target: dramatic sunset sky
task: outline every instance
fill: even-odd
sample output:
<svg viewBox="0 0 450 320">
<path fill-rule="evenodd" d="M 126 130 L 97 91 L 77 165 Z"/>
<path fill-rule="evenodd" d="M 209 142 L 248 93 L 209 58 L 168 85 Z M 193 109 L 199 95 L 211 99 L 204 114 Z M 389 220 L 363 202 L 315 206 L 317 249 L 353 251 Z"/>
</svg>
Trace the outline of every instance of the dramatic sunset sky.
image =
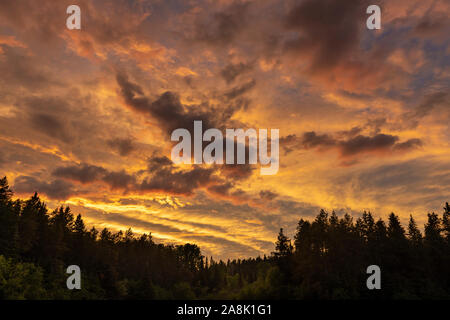
<svg viewBox="0 0 450 320">
<path fill-rule="evenodd" d="M 365 209 L 385 219 L 392 210 L 405 221 L 412 213 L 422 226 L 429 211 L 441 212 L 445 201 L 450 201 L 450 27 L 449 22 L 450 2 L 446 0 L 391 0 L 387 1 L 343 0 L 259 0 L 249 1 L 209 0 L 135 0 L 99 1 L 0 0 L 0 176 L 6 175 L 17 197 L 27 198 L 37 191 L 51 210 L 64 203 L 82 215 L 89 227 L 119 229 L 132 228 L 136 233 L 151 232 L 156 242 L 198 244 L 204 254 L 219 258 L 256 256 L 271 253 L 280 226 L 292 236 L 299 218 L 313 218 L 322 208 L 359 215 Z M 192 126 L 192 120 L 202 120 L 211 128 L 280 128 L 280 168 L 277 175 L 261 176 L 258 165 L 227 166 L 175 165 L 170 161 L 170 134 L 176 128 Z M 382 10 L 381 30 L 367 30 L 365 9 L 371 4 L 378 4 Z M 67 30 L 66 9 L 72 3 L 81 7 L 81 30 Z"/>
</svg>

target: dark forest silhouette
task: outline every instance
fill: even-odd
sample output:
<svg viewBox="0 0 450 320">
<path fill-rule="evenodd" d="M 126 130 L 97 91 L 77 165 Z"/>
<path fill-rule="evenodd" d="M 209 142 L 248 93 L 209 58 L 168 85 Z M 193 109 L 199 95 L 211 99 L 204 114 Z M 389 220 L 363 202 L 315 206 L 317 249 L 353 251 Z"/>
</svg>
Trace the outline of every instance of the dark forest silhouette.
<svg viewBox="0 0 450 320">
<path fill-rule="evenodd" d="M 198 246 L 191 244 L 173 246 L 154 243 L 150 234 L 134 235 L 132 231 L 113 233 L 105 228 L 99 232 L 94 228 L 87 230 L 80 215 L 75 217 L 68 207 L 61 207 L 50 213 L 36 193 L 27 201 L 13 199 L 6 177 L 0 180 L 0 299 L 305 299 L 351 299 L 382 298 L 393 299 L 450 298 L 450 206 L 446 202 L 442 219 L 436 213 L 429 213 L 423 236 L 412 216 L 406 231 L 394 213 L 389 215 L 387 224 L 381 220 L 375 221 L 370 212 L 364 212 L 361 218 L 355 220 L 347 214 L 340 218 L 333 212 L 329 214 L 322 209 L 314 221 L 299 220 L 293 243 L 281 230 L 271 257 L 217 262 L 203 257 Z M 73 264 L 80 265 L 82 273 L 82 290 L 68 290 L 66 286 L 66 267 Z M 366 267 L 373 264 L 381 267 L 382 290 L 368 290 L 366 286 Z"/>
</svg>

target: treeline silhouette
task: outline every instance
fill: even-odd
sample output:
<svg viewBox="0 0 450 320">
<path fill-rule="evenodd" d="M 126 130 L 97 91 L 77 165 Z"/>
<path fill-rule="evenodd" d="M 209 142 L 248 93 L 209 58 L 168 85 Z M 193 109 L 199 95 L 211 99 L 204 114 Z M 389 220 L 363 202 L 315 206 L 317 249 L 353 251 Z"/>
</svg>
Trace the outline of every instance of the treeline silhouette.
<svg viewBox="0 0 450 320">
<path fill-rule="evenodd" d="M 51 212 L 35 193 L 29 200 L 12 200 L 13 195 L 6 178 L 0 179 L 0 299 L 373 299 L 411 299 L 450 298 L 450 207 L 447 202 L 441 219 L 436 213 L 429 213 L 423 236 L 411 215 L 406 231 L 393 212 L 386 223 L 382 220 L 375 221 L 371 213 L 367 212 L 354 221 L 348 213 L 340 218 L 333 212 L 329 214 L 322 209 L 313 222 L 300 219 L 293 242 L 280 230 L 274 252 L 268 257 L 216 262 L 203 256 L 199 247 L 193 244 L 175 245 L 155 244 L 150 234 L 136 235 L 131 231 L 113 233 L 106 228 L 100 231 L 93 228 L 88 231 L 80 215 L 74 216 L 68 207 L 61 207 Z M 82 290 L 68 290 L 66 286 L 66 268 L 73 264 L 81 266 Z M 366 267 L 374 264 L 381 267 L 381 290 L 368 290 L 366 284 Z"/>
</svg>

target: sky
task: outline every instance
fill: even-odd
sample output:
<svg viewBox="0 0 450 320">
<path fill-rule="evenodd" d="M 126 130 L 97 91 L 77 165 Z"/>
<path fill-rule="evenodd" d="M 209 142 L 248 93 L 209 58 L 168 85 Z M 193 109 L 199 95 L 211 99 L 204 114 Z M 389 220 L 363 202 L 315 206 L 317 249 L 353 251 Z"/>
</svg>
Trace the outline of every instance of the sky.
<svg viewBox="0 0 450 320">
<path fill-rule="evenodd" d="M 68 204 L 74 213 L 81 213 L 88 226 L 116 230 L 132 228 L 135 233 L 151 233 L 155 241 L 174 244 L 193 243 L 199 245 L 205 255 L 223 259 L 261 256 L 272 252 L 280 226 L 292 237 L 299 219 L 313 219 L 321 208 L 358 216 L 365 210 L 385 219 L 390 212 L 398 214 L 405 223 L 412 213 L 420 225 L 425 224 L 428 211 L 441 212 L 445 202 L 450 200 L 450 58 L 449 24 L 450 2 L 443 0 L 402 0 L 380 1 L 352 0 L 235 0 L 119 0 L 65 1 L 6 0 L 0 2 L 0 176 L 6 175 L 17 197 L 28 198 L 36 191 L 51 209 Z M 280 168 L 276 175 L 260 175 L 259 165 L 176 165 L 171 160 L 171 132 L 177 128 L 191 128 L 193 120 L 201 120 L 207 128 L 280 129 Z M 81 7 L 81 30 L 66 29 L 67 8 L 71 3 Z M 381 6 L 381 30 L 368 30 L 366 8 L 372 4 Z"/>
</svg>

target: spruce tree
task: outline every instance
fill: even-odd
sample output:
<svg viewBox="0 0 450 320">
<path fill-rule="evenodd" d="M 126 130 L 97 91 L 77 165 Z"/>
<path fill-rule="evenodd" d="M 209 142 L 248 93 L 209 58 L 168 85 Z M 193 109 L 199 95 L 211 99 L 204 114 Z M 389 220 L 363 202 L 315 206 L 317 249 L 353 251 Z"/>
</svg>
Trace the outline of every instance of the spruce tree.
<svg viewBox="0 0 450 320">
<path fill-rule="evenodd" d="M 292 253 L 293 249 L 291 242 L 291 241 L 288 237 L 284 235 L 283 230 L 283 228 L 280 228 L 280 231 L 277 239 L 275 252 L 274 253 L 275 256 L 280 258 L 288 256 Z"/>
</svg>

